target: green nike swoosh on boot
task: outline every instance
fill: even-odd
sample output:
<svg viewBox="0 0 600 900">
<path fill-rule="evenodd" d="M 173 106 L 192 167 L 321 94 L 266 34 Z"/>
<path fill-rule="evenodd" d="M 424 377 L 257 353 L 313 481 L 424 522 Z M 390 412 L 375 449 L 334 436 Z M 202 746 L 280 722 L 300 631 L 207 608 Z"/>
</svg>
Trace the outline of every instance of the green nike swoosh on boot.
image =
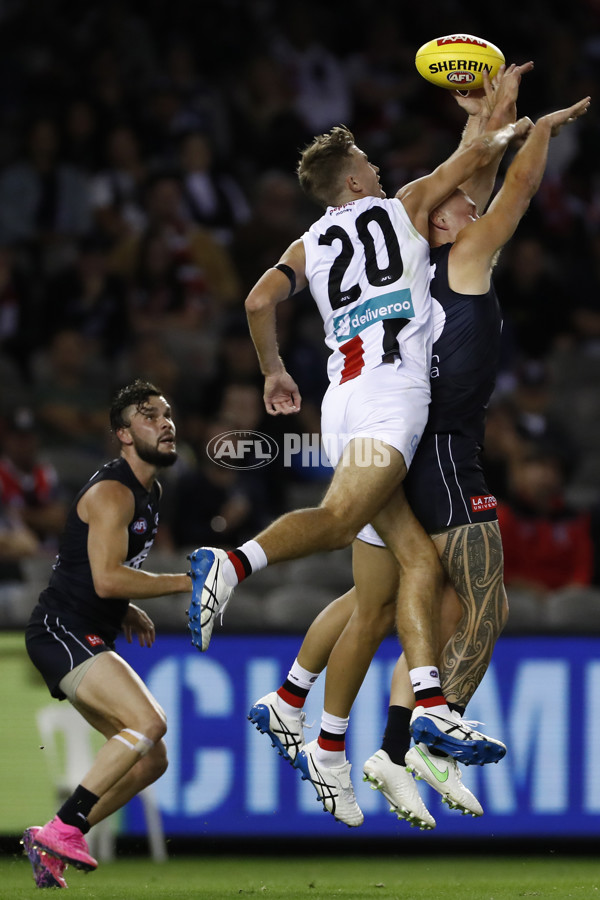
<svg viewBox="0 0 600 900">
<path fill-rule="evenodd" d="M 421 751 L 419 747 L 415 748 L 423 760 L 438 782 L 443 783 L 447 781 L 449 776 L 449 771 L 447 767 L 443 772 L 436 767 L 426 755 Z"/>
</svg>

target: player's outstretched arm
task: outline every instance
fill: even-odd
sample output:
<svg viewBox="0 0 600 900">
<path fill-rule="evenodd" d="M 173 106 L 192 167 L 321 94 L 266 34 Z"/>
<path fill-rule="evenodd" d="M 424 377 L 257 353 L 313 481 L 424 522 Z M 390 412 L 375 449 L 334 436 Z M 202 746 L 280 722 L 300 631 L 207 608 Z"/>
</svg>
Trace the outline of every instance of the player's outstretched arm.
<svg viewBox="0 0 600 900">
<path fill-rule="evenodd" d="M 298 240 L 289 247 L 278 262 L 284 269 L 274 268 L 267 270 L 252 289 L 245 302 L 245 307 L 250 332 L 258 357 L 261 371 L 265 378 L 264 401 L 266 410 L 270 415 L 287 414 L 298 412 L 301 405 L 301 397 L 297 385 L 286 370 L 279 353 L 276 329 L 276 308 L 278 304 L 306 286 L 304 246 L 302 240 Z"/>
<path fill-rule="evenodd" d="M 570 107 L 553 112 L 541 117 L 537 122 L 535 128 L 550 128 L 550 133 L 551 137 L 556 137 L 564 125 L 574 122 L 586 113 L 591 103 L 591 97 L 587 96 Z"/>
<path fill-rule="evenodd" d="M 532 127 L 532 121 L 525 117 L 512 124 L 507 125 L 492 132 L 487 131 L 464 146 L 460 146 L 451 156 L 431 173 L 401 188 L 396 195 L 403 203 L 414 226 L 424 237 L 428 237 L 428 217 L 430 212 L 463 183 L 480 167 L 487 166 L 513 139 L 525 137 Z"/>
<path fill-rule="evenodd" d="M 477 235 L 477 251 L 491 260 L 495 254 L 511 237 L 539 187 L 545 170 L 550 139 L 559 132 L 564 125 L 573 122 L 586 113 L 591 99 L 586 97 L 569 107 L 549 114 L 540 118 L 532 129 L 508 168 L 502 187 L 494 199 L 488 212 L 481 219 L 464 229 L 457 241 L 472 239 L 473 234 Z"/>
<path fill-rule="evenodd" d="M 518 65 L 502 66 L 492 82 L 484 72 L 484 88 L 463 94 L 456 92 L 452 95 L 456 101 L 468 114 L 467 122 L 462 136 L 461 145 L 465 144 L 485 131 L 493 131 L 516 121 L 517 113 L 516 105 L 522 75 L 533 69 L 533 61 Z M 479 168 L 460 186 L 475 203 L 479 214 L 483 213 L 492 195 L 499 166 L 506 147 L 504 147 L 487 165 Z"/>
<path fill-rule="evenodd" d="M 459 233 L 451 250 L 449 270 L 453 289 L 460 293 L 481 294 L 488 290 L 493 266 L 497 253 L 512 236 L 541 182 L 546 164 L 548 147 L 551 136 L 559 131 L 562 126 L 584 114 L 589 104 L 588 97 L 573 106 L 541 118 L 532 129 L 508 169 L 502 186 L 485 215 L 464 227 Z"/>
</svg>

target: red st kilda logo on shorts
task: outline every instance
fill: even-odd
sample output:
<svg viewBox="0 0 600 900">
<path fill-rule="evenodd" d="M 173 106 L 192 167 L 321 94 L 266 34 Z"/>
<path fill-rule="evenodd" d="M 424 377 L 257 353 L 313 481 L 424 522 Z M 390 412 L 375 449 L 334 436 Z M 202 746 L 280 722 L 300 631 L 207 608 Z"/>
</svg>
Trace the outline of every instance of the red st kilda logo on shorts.
<svg viewBox="0 0 600 900">
<path fill-rule="evenodd" d="M 102 645 L 104 642 L 100 636 L 92 634 L 87 634 L 85 638 L 89 644 L 93 647 Z"/>
<path fill-rule="evenodd" d="M 482 496 L 476 496 L 470 498 L 472 509 L 474 513 L 483 512 L 497 507 L 497 501 L 494 495 L 484 495 Z"/>
</svg>

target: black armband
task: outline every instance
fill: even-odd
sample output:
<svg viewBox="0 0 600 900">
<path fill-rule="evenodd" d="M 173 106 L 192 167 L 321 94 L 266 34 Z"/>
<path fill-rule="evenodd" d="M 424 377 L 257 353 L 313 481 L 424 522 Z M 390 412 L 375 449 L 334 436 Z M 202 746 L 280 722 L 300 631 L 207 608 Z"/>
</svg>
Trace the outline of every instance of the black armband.
<svg viewBox="0 0 600 900">
<path fill-rule="evenodd" d="M 289 265 L 278 263 L 274 267 L 282 272 L 289 279 L 291 287 L 290 288 L 290 292 L 288 296 L 290 297 L 294 294 L 296 287 L 296 277 L 293 269 Z"/>
</svg>

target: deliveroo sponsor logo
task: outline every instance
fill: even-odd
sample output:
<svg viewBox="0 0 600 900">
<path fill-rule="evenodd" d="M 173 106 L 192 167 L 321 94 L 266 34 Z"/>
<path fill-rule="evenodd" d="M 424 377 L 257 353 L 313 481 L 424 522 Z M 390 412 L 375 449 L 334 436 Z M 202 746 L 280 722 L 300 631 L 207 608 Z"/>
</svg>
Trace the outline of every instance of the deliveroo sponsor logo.
<svg viewBox="0 0 600 900">
<path fill-rule="evenodd" d="M 334 334 L 338 343 L 344 343 L 358 334 L 366 328 L 378 321 L 399 318 L 413 318 L 415 313 L 409 288 L 397 291 L 391 292 L 371 298 L 351 311 L 335 317 L 333 321 Z"/>
</svg>

